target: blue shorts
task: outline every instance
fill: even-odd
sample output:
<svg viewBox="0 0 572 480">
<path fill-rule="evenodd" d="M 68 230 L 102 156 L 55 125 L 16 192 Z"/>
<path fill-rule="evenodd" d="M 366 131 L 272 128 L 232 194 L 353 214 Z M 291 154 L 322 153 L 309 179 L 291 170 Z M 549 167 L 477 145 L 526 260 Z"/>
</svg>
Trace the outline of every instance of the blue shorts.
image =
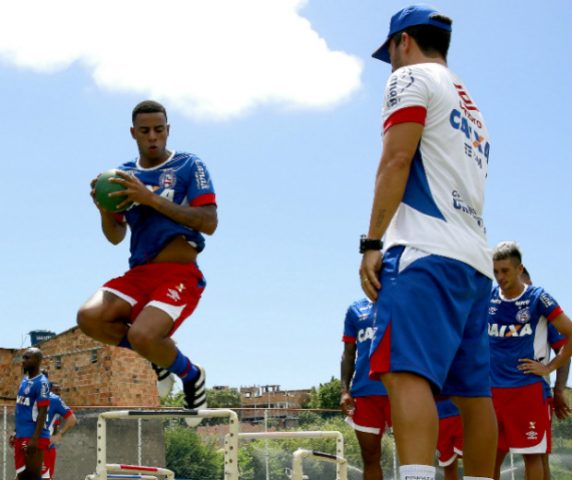
<svg viewBox="0 0 572 480">
<path fill-rule="evenodd" d="M 411 372 L 426 378 L 437 392 L 447 395 L 478 397 L 491 395 L 489 342 L 487 328 L 487 313 L 492 283 L 490 279 L 465 263 L 452 259 L 423 252 L 414 248 L 400 246 L 392 248 L 384 254 L 380 278 L 382 287 L 374 309 L 374 336 L 371 349 L 370 378 L 375 379 L 388 372 Z"/>
</svg>

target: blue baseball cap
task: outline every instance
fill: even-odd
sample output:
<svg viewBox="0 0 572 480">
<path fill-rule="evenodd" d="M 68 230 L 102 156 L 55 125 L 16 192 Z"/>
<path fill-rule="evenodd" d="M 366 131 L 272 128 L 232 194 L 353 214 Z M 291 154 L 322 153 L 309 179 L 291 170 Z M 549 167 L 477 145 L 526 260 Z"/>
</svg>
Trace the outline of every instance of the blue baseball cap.
<svg viewBox="0 0 572 480">
<path fill-rule="evenodd" d="M 453 31 L 450 25 L 433 18 L 434 14 L 439 14 L 439 12 L 433 8 L 425 5 L 413 5 L 404 8 L 392 16 L 390 23 L 390 29 L 386 41 L 371 56 L 375 58 L 390 64 L 389 47 L 390 39 L 397 33 L 409 27 L 420 25 L 431 25 L 449 32 Z"/>
</svg>

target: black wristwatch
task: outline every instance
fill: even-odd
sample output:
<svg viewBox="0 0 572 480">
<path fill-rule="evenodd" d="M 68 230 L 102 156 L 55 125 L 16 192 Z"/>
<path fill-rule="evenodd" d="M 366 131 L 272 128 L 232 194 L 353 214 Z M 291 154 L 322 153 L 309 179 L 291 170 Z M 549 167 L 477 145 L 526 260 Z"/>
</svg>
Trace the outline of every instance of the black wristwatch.
<svg viewBox="0 0 572 480">
<path fill-rule="evenodd" d="M 383 241 L 379 239 L 370 239 L 366 238 L 366 235 L 361 235 L 360 240 L 359 250 L 360 254 L 364 253 L 368 250 L 382 250 L 383 246 Z"/>
</svg>

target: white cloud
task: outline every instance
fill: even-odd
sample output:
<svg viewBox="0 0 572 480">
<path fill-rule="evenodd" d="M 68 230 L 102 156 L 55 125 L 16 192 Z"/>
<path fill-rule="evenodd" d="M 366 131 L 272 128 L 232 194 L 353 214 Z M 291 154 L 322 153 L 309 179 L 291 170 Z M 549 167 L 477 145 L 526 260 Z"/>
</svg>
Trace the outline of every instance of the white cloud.
<svg viewBox="0 0 572 480">
<path fill-rule="evenodd" d="M 78 61 L 91 72 L 95 83 L 103 88 L 115 91 L 127 91 L 159 99 L 193 117 L 226 118 L 241 114 L 258 105 L 275 104 L 301 108 L 321 108 L 334 105 L 346 99 L 359 88 L 362 65 L 359 59 L 340 51 L 333 51 L 299 12 L 305 0 L 120 0 L 100 0 L 88 2 L 80 0 L 40 0 L 12 1 L 0 0 L 0 60 L 39 72 L 57 72 Z"/>
</svg>

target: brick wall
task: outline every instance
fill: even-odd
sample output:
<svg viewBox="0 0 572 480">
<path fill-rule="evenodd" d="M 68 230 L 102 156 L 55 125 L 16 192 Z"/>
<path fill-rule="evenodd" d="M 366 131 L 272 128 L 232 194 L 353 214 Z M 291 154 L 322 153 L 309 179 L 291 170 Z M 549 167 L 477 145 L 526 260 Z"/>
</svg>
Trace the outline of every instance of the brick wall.
<svg viewBox="0 0 572 480">
<path fill-rule="evenodd" d="M 148 362 L 135 353 L 126 349 L 102 345 L 85 335 L 75 327 L 37 345 L 44 354 L 42 367 L 48 370 L 50 380 L 60 383 L 62 390 L 62 396 L 70 406 L 133 406 L 156 407 L 160 405 L 156 386 L 156 378 Z M 25 349 L 0 349 L 0 404 L 11 403 L 22 377 L 21 364 L 21 355 Z"/>
</svg>

